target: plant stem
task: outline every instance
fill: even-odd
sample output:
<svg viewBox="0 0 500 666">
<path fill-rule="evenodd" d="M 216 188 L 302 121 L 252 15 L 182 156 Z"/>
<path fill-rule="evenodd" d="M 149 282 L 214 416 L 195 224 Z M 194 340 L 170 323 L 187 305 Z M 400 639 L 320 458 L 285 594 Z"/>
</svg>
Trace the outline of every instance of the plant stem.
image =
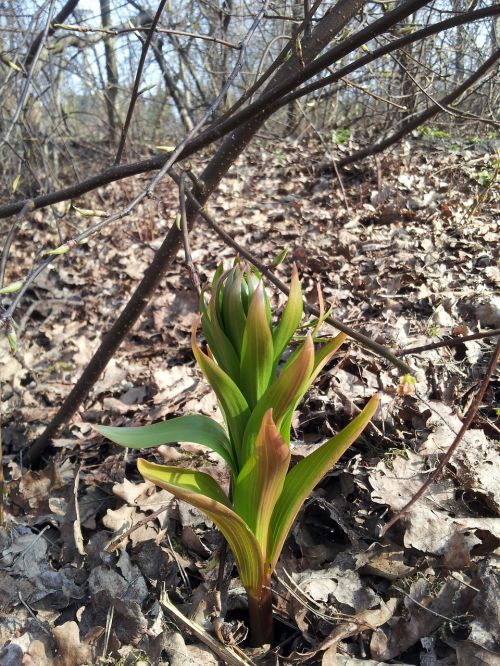
<svg viewBox="0 0 500 666">
<path fill-rule="evenodd" d="M 272 643 L 273 637 L 272 593 L 271 588 L 271 581 L 268 579 L 263 582 L 262 587 L 258 590 L 247 590 L 250 625 L 250 639 L 252 647 L 259 647 Z"/>
</svg>

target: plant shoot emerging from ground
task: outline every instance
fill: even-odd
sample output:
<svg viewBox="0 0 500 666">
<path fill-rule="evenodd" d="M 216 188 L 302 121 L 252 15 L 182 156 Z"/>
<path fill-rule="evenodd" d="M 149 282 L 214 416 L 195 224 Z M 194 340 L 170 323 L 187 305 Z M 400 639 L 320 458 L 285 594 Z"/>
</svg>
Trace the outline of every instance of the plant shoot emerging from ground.
<svg viewBox="0 0 500 666">
<path fill-rule="evenodd" d="M 185 415 L 165 422 L 137 428 L 97 427 L 100 432 L 116 443 L 133 448 L 148 448 L 175 441 L 188 441 L 209 447 L 220 455 L 230 467 L 232 497 L 208 474 L 194 470 L 157 464 L 141 459 L 137 463 L 142 476 L 203 511 L 220 529 L 231 549 L 248 596 L 251 636 L 253 645 L 269 644 L 272 639 L 272 611 L 271 578 L 286 538 L 303 503 L 316 485 L 365 428 L 378 406 L 378 397 L 372 397 L 359 415 L 344 429 L 290 469 L 290 433 L 293 414 L 300 400 L 346 338 L 343 333 L 315 348 L 314 339 L 323 320 L 319 318 L 314 327 L 293 351 L 288 347 L 300 327 L 302 315 L 302 295 L 297 269 L 293 269 L 289 298 L 279 321 L 273 324 L 270 304 L 261 276 L 249 267 L 237 261 L 232 269 L 225 272 L 219 266 L 212 283 L 209 301 L 201 300 L 201 325 L 208 345 L 207 354 L 199 346 L 196 337 L 198 325 L 193 326 L 192 337 L 193 353 L 201 369 L 217 396 L 226 427 L 203 415 Z"/>
</svg>

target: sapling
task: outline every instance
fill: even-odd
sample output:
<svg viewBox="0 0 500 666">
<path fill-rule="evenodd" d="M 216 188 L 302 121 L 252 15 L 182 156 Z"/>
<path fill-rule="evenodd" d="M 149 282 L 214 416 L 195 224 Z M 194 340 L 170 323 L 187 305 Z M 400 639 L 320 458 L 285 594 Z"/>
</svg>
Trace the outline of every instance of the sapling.
<svg viewBox="0 0 500 666">
<path fill-rule="evenodd" d="M 245 264 L 236 262 L 233 268 L 225 272 L 219 267 L 213 279 L 208 304 L 203 294 L 200 303 L 202 329 L 208 345 L 207 353 L 197 343 L 197 323 L 192 328 L 192 349 L 197 362 L 217 396 L 225 427 L 204 415 L 187 415 L 144 427 L 123 428 L 100 426 L 96 429 L 114 442 L 127 447 L 142 449 L 177 441 L 188 441 L 209 447 L 223 458 L 230 468 L 232 496 L 228 495 L 213 477 L 206 473 L 180 467 L 157 464 L 139 458 L 137 465 L 142 476 L 204 512 L 224 535 L 234 556 L 241 581 L 247 593 L 252 644 L 258 646 L 272 641 L 272 609 L 271 578 L 287 536 L 302 505 L 312 490 L 365 428 L 378 406 L 378 398 L 373 396 L 358 416 L 340 432 L 290 469 L 290 432 L 294 410 L 310 386 L 347 337 L 342 333 L 315 347 L 314 338 L 324 318 L 319 318 L 313 328 L 293 351 L 288 347 L 299 331 L 303 312 L 302 293 L 297 271 L 293 269 L 289 297 L 279 321 L 273 325 L 270 303 L 261 276 Z"/>
</svg>

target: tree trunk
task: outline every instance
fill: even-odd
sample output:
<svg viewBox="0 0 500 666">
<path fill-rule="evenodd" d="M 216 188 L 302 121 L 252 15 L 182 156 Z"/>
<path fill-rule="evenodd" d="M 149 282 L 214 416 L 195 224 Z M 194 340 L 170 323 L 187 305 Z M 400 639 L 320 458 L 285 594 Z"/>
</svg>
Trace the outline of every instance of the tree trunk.
<svg viewBox="0 0 500 666">
<path fill-rule="evenodd" d="M 105 100 L 109 131 L 109 138 L 110 146 L 114 146 L 116 142 L 118 129 L 116 104 L 118 92 L 118 74 L 114 44 L 112 38 L 106 37 L 104 41 L 105 56 L 107 85 L 105 93 Z M 104 28 L 110 27 L 110 4 L 109 0 L 100 0 L 101 21 Z"/>
</svg>

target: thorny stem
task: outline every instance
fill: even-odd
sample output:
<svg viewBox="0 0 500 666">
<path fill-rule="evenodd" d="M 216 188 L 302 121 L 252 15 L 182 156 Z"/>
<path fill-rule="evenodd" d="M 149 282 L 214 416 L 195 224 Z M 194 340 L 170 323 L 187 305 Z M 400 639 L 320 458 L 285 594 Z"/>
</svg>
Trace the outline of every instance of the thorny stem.
<svg viewBox="0 0 500 666">
<path fill-rule="evenodd" d="M 397 522 L 405 515 L 408 511 L 425 493 L 432 484 L 438 480 L 447 464 L 458 447 L 465 434 L 471 425 L 480 407 L 490 381 L 492 375 L 498 363 L 500 355 L 500 336 L 491 358 L 484 378 L 479 391 L 469 409 L 460 430 L 436 469 L 405 506 L 385 525 L 381 531 L 381 537 Z"/>
</svg>

